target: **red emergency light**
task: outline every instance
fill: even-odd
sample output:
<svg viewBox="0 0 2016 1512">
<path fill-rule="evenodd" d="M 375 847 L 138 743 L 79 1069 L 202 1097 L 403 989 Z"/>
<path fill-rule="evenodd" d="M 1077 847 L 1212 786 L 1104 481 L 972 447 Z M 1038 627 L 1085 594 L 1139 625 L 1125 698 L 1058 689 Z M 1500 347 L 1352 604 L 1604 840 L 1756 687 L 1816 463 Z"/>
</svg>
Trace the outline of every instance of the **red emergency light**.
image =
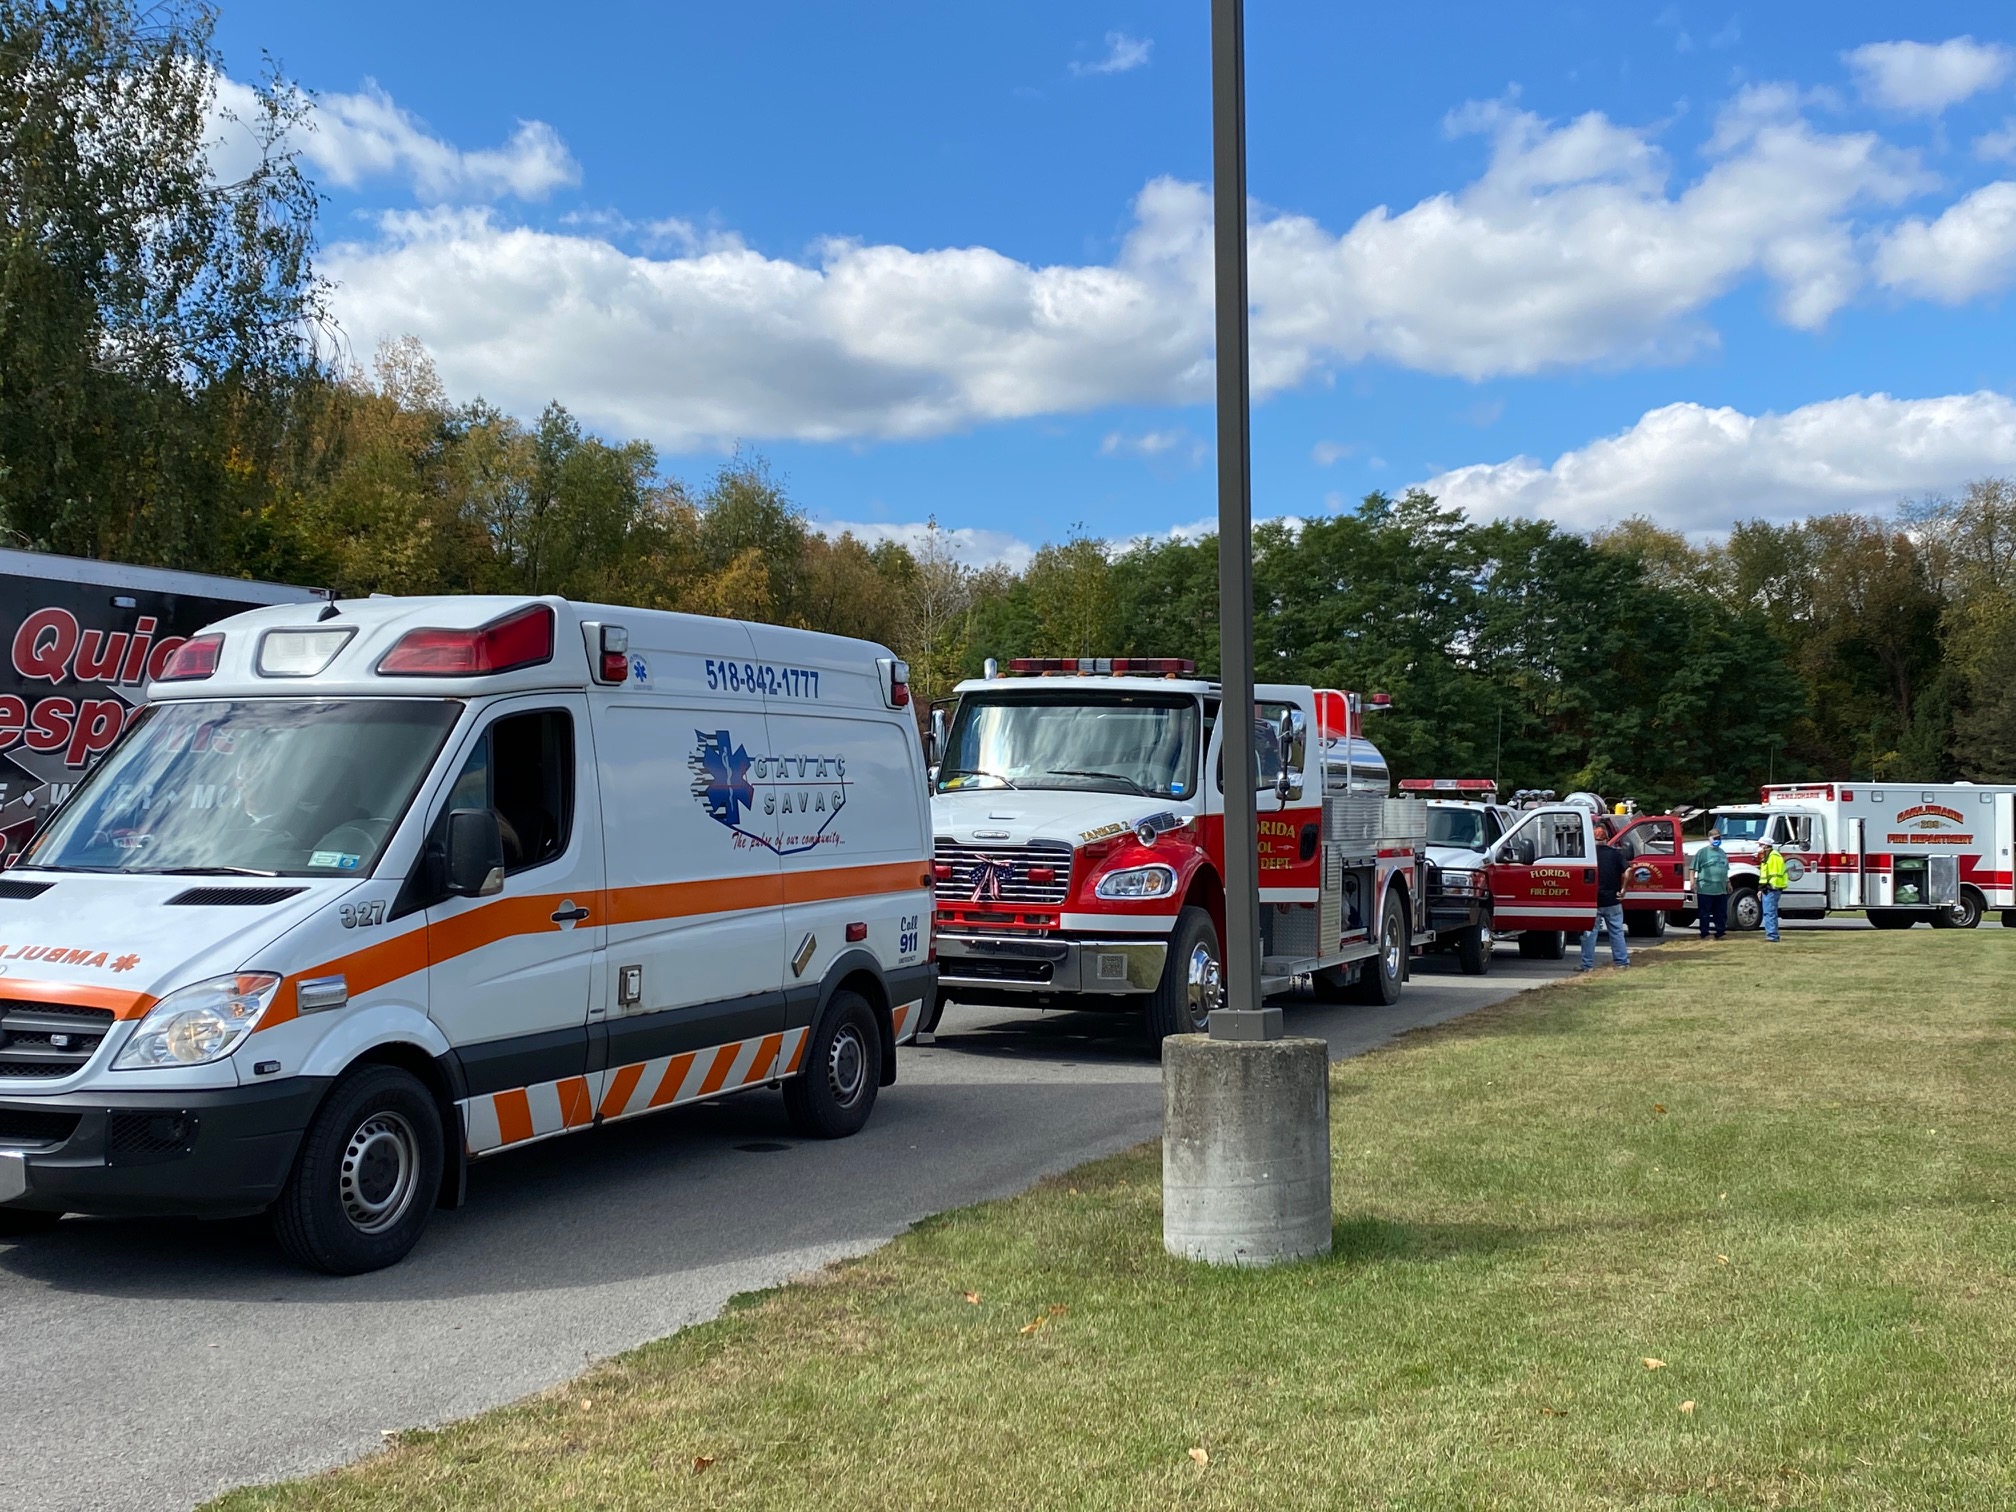
<svg viewBox="0 0 2016 1512">
<path fill-rule="evenodd" d="M 207 679 L 216 672 L 224 639 L 221 634 L 207 634 L 187 640 L 170 654 L 155 680 L 164 682 Z"/>
<path fill-rule="evenodd" d="M 1497 785 L 1492 779 L 1402 779 L 1397 786 L 1402 792 L 1448 792 L 1497 794 Z"/>
<path fill-rule="evenodd" d="M 1122 657 L 1118 658 L 1014 658 L 1009 661 L 1010 673 L 1039 675 L 1050 674 L 1164 676 L 1190 676 L 1195 674 L 1196 666 L 1193 659 Z"/>
<path fill-rule="evenodd" d="M 424 628 L 408 632 L 376 665 L 379 674 L 428 677 L 462 677 L 498 674 L 552 660 L 556 620 L 551 606 L 536 603 L 473 629 Z"/>
</svg>

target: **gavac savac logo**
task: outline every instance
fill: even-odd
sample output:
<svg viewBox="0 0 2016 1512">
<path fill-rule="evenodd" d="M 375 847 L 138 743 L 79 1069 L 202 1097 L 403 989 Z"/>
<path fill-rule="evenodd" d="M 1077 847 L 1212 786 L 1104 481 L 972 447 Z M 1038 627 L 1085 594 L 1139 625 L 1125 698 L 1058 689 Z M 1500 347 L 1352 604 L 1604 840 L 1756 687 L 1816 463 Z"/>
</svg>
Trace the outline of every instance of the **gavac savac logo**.
<svg viewBox="0 0 2016 1512">
<path fill-rule="evenodd" d="M 689 758 L 693 795 L 711 817 L 736 835 L 740 844 L 757 844 L 780 855 L 798 854 L 841 843 L 843 837 L 831 828 L 845 803 L 848 785 L 845 758 L 837 755 L 751 754 L 727 731 L 695 731 L 697 743 Z"/>
</svg>

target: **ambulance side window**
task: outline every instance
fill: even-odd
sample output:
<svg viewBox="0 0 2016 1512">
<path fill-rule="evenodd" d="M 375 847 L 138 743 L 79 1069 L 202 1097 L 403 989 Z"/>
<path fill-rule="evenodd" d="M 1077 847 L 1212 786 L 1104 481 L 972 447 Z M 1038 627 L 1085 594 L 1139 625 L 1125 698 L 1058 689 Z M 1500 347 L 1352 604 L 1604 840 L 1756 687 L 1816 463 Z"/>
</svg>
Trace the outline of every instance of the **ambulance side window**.
<svg viewBox="0 0 2016 1512">
<path fill-rule="evenodd" d="M 436 829 L 445 836 L 446 813 L 457 808 L 490 808 L 497 813 L 504 843 L 507 875 L 542 864 L 563 855 L 570 839 L 574 787 L 572 718 L 566 711 L 539 711 L 505 716 L 492 724 L 473 746 L 449 793 Z"/>
</svg>

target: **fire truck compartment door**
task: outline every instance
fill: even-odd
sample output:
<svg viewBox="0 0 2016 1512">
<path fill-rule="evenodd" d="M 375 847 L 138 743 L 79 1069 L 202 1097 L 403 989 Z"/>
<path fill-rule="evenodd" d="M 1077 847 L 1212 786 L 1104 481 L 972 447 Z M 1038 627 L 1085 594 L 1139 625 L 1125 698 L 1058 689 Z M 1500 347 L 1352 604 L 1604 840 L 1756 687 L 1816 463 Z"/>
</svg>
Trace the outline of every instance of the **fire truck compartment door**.
<svg viewBox="0 0 2016 1512">
<path fill-rule="evenodd" d="M 1592 819 L 1587 809 L 1556 805 L 1526 813 L 1486 854 L 1494 909 L 1494 928 L 1501 931 L 1581 930 L 1593 926 L 1597 893 L 1596 855 Z"/>
<path fill-rule="evenodd" d="M 1626 909 L 1678 909 L 1685 901 L 1685 857 L 1676 820 L 1670 816 L 1651 816 L 1636 820 L 1619 831 L 1615 841 L 1626 857 L 1625 878 L 1621 899 Z"/>
</svg>

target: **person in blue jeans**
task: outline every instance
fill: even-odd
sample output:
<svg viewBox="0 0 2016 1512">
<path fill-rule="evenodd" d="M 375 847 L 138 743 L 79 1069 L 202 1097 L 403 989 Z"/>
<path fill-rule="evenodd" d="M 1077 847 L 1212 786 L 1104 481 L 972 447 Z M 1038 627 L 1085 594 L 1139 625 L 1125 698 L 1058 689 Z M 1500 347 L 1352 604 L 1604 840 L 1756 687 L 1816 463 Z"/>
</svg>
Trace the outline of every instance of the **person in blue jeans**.
<svg viewBox="0 0 2016 1512">
<path fill-rule="evenodd" d="M 1781 894 L 1789 885 L 1788 869 L 1782 856 L 1768 839 L 1759 841 L 1758 858 L 1759 880 L 1759 898 L 1763 931 L 1768 942 L 1780 942 L 1779 907 Z"/>
<path fill-rule="evenodd" d="M 1630 965 L 1621 897 L 1625 873 L 1625 859 L 1621 850 L 1609 842 L 1606 831 L 1605 838 L 1599 840 L 1597 847 L 1598 898 L 1594 927 L 1583 930 L 1578 971 L 1585 972 L 1594 967 L 1597 933 L 1607 931 L 1613 964 L 1621 969 Z"/>
</svg>

